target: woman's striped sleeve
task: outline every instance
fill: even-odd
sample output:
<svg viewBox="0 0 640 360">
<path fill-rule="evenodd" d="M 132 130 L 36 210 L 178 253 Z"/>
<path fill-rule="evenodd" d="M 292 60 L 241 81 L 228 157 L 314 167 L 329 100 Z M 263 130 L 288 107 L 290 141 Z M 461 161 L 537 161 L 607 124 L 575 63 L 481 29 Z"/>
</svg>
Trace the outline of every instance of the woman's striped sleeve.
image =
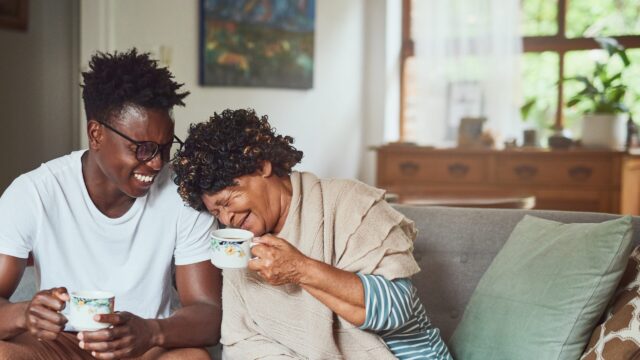
<svg viewBox="0 0 640 360">
<path fill-rule="evenodd" d="M 364 330 L 383 331 L 395 329 L 404 325 L 412 316 L 413 309 L 412 302 L 412 284 L 410 280 L 405 278 L 390 281 L 379 275 L 357 274 L 360 278 L 363 284 L 365 294 L 366 320 L 360 328 Z"/>
</svg>

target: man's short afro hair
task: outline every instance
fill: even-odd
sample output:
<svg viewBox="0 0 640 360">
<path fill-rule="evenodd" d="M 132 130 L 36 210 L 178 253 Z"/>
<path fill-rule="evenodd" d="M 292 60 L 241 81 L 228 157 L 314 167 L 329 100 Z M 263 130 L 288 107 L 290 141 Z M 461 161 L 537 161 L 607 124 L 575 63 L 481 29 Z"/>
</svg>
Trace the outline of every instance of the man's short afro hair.
<svg viewBox="0 0 640 360">
<path fill-rule="evenodd" d="M 108 123 L 109 117 L 122 110 L 124 106 L 129 105 L 140 106 L 144 108 L 170 110 L 176 105 L 184 106 L 183 100 L 190 92 L 177 92 L 184 85 L 173 82 L 173 75 L 165 68 L 159 68 L 156 60 L 151 60 L 148 53 L 139 54 L 136 48 L 123 52 L 115 52 L 111 54 L 99 52 L 92 57 L 89 63 L 89 71 L 83 72 L 82 96 L 88 121 L 92 119 Z"/>
</svg>

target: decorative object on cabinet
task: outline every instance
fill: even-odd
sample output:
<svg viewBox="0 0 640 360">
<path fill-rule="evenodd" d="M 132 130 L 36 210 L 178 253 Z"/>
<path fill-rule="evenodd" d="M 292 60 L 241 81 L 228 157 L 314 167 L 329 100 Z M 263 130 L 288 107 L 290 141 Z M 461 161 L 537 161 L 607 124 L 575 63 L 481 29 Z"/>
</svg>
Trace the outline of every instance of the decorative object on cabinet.
<svg viewBox="0 0 640 360">
<path fill-rule="evenodd" d="M 566 133 L 566 131 L 560 130 L 554 130 L 553 134 L 548 138 L 548 144 L 550 148 L 555 149 L 569 149 L 573 145 L 573 141 Z"/>
<path fill-rule="evenodd" d="M 460 121 L 458 132 L 458 136 L 457 143 L 458 147 L 465 148 L 492 147 L 494 140 L 492 136 L 483 130 L 484 123 L 486 122 L 486 118 L 482 117 L 463 117 Z"/>
<path fill-rule="evenodd" d="M 553 123 L 553 113 L 552 106 L 547 99 L 541 99 L 534 97 L 530 97 L 520 109 L 521 120 L 527 125 L 523 132 L 523 142 L 522 146 L 527 147 L 536 147 L 540 146 L 539 140 L 546 131 L 551 128 L 551 124 Z"/>
<path fill-rule="evenodd" d="M 522 146 L 527 147 L 537 147 L 539 146 L 537 134 L 537 130 L 535 129 L 527 129 L 523 131 L 523 142 Z"/>
</svg>

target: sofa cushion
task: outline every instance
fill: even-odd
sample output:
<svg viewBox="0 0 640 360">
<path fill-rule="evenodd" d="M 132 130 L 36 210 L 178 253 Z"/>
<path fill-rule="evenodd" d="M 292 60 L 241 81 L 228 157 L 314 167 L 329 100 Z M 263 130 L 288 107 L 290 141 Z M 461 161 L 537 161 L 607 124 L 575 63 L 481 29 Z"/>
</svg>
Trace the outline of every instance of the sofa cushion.
<svg viewBox="0 0 640 360">
<path fill-rule="evenodd" d="M 623 276 L 615 295 L 606 312 L 606 320 L 594 329 L 587 349 L 583 355 L 582 360 L 632 359 L 640 354 L 640 247 L 636 247 L 630 256 Z"/>
<path fill-rule="evenodd" d="M 576 359 L 581 356 L 593 328 L 602 314 L 622 275 L 631 249 L 631 217 L 625 217 L 601 223 L 564 224 L 527 215 L 520 221 L 480 281 L 453 336 L 450 347 L 455 359 Z"/>
</svg>

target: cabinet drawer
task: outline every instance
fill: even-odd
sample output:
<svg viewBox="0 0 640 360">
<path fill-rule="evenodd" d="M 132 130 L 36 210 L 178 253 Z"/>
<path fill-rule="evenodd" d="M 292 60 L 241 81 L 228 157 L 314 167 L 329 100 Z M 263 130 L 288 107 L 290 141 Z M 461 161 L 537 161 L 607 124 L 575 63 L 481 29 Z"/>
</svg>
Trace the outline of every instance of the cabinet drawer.
<svg viewBox="0 0 640 360">
<path fill-rule="evenodd" d="M 604 159 L 577 158 L 565 159 L 537 158 L 533 157 L 529 158 L 502 158 L 498 160 L 497 169 L 499 182 L 509 184 L 533 184 L 556 185 L 573 185 L 602 186 L 611 184 L 611 171 L 610 164 Z"/>
<path fill-rule="evenodd" d="M 475 183 L 486 181 L 487 177 L 487 168 L 486 164 L 487 160 L 479 157 L 455 156 L 389 156 L 382 165 L 383 176 L 384 182 L 388 184 L 401 183 L 410 184 L 418 181 L 423 182 L 471 183 Z"/>
</svg>

